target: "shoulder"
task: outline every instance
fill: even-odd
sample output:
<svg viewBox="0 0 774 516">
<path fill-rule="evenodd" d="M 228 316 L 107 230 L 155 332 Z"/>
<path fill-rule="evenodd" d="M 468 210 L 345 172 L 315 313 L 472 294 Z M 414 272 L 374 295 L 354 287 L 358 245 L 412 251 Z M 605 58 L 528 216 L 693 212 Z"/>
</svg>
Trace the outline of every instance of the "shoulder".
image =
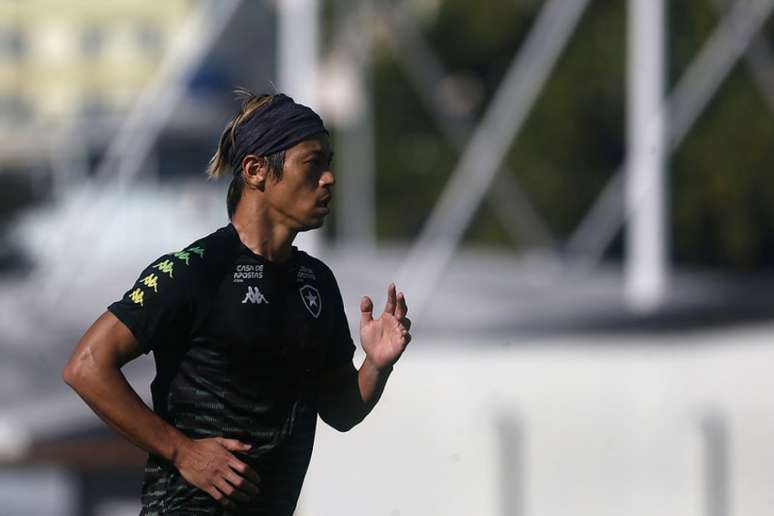
<svg viewBox="0 0 774 516">
<path fill-rule="evenodd" d="M 214 273 L 232 263 L 238 244 L 238 239 L 230 226 L 225 226 L 191 243 L 179 250 L 169 254 L 180 262 L 180 268 L 187 270 L 194 274 L 201 274 Z"/>
<path fill-rule="evenodd" d="M 138 288 L 147 287 L 158 293 L 160 286 L 164 290 L 189 291 L 194 288 L 208 278 L 218 274 L 219 270 L 223 268 L 226 258 L 232 254 L 228 252 L 230 244 L 226 232 L 222 228 L 177 250 L 163 254 L 149 264 L 142 273 L 138 281 Z"/>
<path fill-rule="evenodd" d="M 299 273 L 299 280 L 304 275 L 311 276 L 307 279 L 336 283 L 335 275 L 330 267 L 320 259 L 309 254 L 302 250 L 298 250 L 299 256 L 298 261 Z"/>
<path fill-rule="evenodd" d="M 323 261 L 302 251 L 298 251 L 300 252 L 296 283 L 301 284 L 309 284 L 318 288 L 324 297 L 331 296 L 341 302 L 342 296 L 340 286 L 332 269 Z"/>
</svg>

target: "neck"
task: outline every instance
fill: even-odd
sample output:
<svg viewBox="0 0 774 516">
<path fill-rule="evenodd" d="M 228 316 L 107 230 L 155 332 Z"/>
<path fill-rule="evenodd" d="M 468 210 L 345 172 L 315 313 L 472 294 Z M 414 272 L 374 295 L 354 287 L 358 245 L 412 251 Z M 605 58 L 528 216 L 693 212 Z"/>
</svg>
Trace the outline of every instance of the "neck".
<svg viewBox="0 0 774 516">
<path fill-rule="evenodd" d="M 281 262 L 290 258 L 292 251 L 292 244 L 297 232 L 282 224 L 275 223 L 269 215 L 268 210 L 259 203 L 245 202 L 245 198 L 238 205 L 231 221 L 242 243 L 253 252 L 270 261 Z"/>
</svg>

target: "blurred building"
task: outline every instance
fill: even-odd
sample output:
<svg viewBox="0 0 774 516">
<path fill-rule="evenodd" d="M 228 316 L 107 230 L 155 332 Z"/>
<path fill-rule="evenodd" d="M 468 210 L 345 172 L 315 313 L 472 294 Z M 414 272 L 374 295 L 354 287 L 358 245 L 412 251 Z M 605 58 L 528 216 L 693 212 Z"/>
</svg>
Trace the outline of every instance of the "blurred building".
<svg viewBox="0 0 774 516">
<path fill-rule="evenodd" d="M 122 0 L 108 2 L 33 0 L 8 0 L 0 3 L 0 129 L 4 134 L 0 147 L 0 171 L 13 164 L 29 166 L 50 159 L 46 152 L 41 152 L 41 145 L 74 131 L 82 138 L 81 144 L 88 149 L 103 143 L 150 79 L 175 33 L 190 14 L 195 3 L 191 0 L 172 0 L 161 2 L 142 2 Z"/>
</svg>

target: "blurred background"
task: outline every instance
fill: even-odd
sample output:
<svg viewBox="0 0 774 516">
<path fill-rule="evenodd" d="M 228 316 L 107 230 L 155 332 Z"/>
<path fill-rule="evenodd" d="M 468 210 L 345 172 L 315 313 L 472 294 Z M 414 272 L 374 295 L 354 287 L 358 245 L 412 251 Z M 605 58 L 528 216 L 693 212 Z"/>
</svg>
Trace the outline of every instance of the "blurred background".
<svg viewBox="0 0 774 516">
<path fill-rule="evenodd" d="M 337 183 L 334 209 L 324 229 L 299 237 L 299 246 L 324 259 L 337 274 L 354 335 L 360 295 L 382 300 L 389 280 L 406 292 L 415 337 L 374 414 L 346 435 L 321 426 L 297 514 L 313 515 L 764 515 L 774 511 L 774 183 L 774 0 L 360 0 L 163 0 L 1 0 L 0 5 L 0 516 L 120 516 L 137 514 L 144 455 L 111 432 L 61 381 L 61 371 L 80 336 L 109 303 L 121 296 L 148 262 L 226 224 L 225 182 L 208 182 L 203 172 L 224 126 L 238 106 L 232 91 L 240 85 L 259 93 L 283 91 L 320 111 L 333 136 Z M 124 370 L 146 401 L 154 371 L 152 357 L 141 357 Z"/>
</svg>

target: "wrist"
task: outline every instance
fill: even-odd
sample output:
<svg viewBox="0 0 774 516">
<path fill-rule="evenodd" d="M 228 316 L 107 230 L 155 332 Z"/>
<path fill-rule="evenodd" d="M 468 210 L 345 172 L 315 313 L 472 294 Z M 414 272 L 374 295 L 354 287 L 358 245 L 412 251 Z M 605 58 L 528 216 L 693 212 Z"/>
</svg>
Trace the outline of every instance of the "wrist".
<svg viewBox="0 0 774 516">
<path fill-rule="evenodd" d="M 366 355 L 363 365 L 364 366 L 369 368 L 379 375 L 389 375 L 392 371 L 394 366 L 394 362 L 389 364 L 380 366 L 376 364 Z"/>
<path fill-rule="evenodd" d="M 168 452 L 164 458 L 177 467 L 183 461 L 189 447 L 193 442 L 193 440 L 189 438 L 184 434 L 176 429 L 173 428 L 170 436 Z"/>
</svg>

